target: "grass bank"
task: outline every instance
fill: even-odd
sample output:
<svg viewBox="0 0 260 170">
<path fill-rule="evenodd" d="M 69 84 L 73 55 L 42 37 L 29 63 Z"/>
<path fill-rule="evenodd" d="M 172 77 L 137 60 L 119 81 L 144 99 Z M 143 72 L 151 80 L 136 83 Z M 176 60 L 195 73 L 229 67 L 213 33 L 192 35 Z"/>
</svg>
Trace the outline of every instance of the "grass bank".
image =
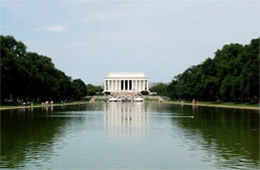
<svg viewBox="0 0 260 170">
<path fill-rule="evenodd" d="M 35 104 L 32 106 L 25 106 L 9 105 L 2 105 L 0 106 L 0 110 L 4 110 L 17 109 L 32 108 L 48 107 L 64 106 L 73 105 L 77 105 L 86 104 L 90 102 L 87 102 L 83 101 L 85 102 L 79 101 L 73 101 L 75 102 L 61 103 L 57 103 L 45 105 L 43 105 L 39 103 Z"/>
<path fill-rule="evenodd" d="M 243 109 L 247 109 L 260 110 L 259 104 L 245 103 L 228 102 L 206 102 L 202 101 L 195 105 L 198 105 L 196 106 L 213 107 L 217 107 L 230 108 Z M 180 101 L 165 101 L 164 103 L 180 104 L 187 105 L 193 105 L 191 101 L 184 101 L 183 103 Z"/>
</svg>

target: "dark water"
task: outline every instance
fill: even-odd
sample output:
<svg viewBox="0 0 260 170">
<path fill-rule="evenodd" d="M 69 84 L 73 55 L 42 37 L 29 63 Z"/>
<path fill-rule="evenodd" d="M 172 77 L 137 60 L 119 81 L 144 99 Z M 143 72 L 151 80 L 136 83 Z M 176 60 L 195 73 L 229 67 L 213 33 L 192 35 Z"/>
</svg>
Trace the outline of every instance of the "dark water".
<svg viewBox="0 0 260 170">
<path fill-rule="evenodd" d="M 160 169 L 258 169 L 260 164 L 259 155 L 259 111 L 243 110 L 216 108 L 184 106 L 167 104 L 149 103 L 122 104 L 118 103 L 99 103 L 77 106 L 73 106 L 2 111 L 1 116 L 1 157 L 0 168 L 40 169 Z"/>
</svg>

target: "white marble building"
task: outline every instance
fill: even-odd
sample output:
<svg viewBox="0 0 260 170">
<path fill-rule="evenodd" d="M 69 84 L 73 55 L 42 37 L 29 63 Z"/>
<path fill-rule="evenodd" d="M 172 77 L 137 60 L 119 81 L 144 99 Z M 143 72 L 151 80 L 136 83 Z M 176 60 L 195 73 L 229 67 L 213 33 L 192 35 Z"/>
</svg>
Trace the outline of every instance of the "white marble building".
<svg viewBox="0 0 260 170">
<path fill-rule="evenodd" d="M 108 76 L 104 78 L 104 92 L 118 93 L 123 92 L 130 92 L 137 93 L 145 90 L 148 91 L 149 91 L 149 78 L 145 76 L 145 74 L 144 73 L 128 72 L 114 72 L 112 73 L 108 73 Z"/>
</svg>

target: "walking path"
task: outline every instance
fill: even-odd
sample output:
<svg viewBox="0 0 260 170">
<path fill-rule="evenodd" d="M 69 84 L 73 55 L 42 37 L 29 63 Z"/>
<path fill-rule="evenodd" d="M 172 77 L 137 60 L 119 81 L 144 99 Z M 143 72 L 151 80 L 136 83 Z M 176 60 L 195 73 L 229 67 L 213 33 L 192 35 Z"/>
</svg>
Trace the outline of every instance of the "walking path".
<svg viewBox="0 0 260 170">
<path fill-rule="evenodd" d="M 63 106 L 74 105 L 80 105 L 90 103 L 88 102 L 74 102 L 70 103 L 65 103 L 61 104 L 63 103 L 57 104 L 53 104 L 43 105 L 27 106 L 0 106 L 0 110 L 4 110 L 19 109 L 30 108 L 34 108 L 49 107 Z"/>
<path fill-rule="evenodd" d="M 196 104 L 188 103 L 184 103 L 173 101 L 168 101 L 163 103 L 167 103 L 172 104 L 185 105 L 196 106 L 209 107 L 213 107 L 226 108 L 241 109 L 257 110 L 259 110 L 260 112 L 260 107 L 250 106 L 231 106 L 227 105 L 215 104 Z"/>
<path fill-rule="evenodd" d="M 191 103 L 183 103 L 176 101 L 166 101 L 162 103 L 172 104 L 185 105 L 195 106 L 210 107 L 228 108 L 239 109 L 240 109 L 259 110 L 260 112 L 260 107 L 251 106 L 233 106 L 217 104 L 197 104 L 195 105 Z M 7 110 L 16 109 L 33 108 L 50 107 L 62 106 L 75 105 L 81 105 L 89 103 L 90 102 L 74 102 L 70 103 L 64 103 L 47 105 L 43 105 L 27 106 L 0 106 L 0 110 Z"/>
</svg>

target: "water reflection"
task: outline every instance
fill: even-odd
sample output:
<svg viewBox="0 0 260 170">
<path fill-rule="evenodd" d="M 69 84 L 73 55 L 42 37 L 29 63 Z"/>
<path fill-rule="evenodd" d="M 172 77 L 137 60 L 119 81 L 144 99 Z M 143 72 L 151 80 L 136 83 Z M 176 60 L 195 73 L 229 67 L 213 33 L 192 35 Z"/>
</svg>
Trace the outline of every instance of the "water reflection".
<svg viewBox="0 0 260 170">
<path fill-rule="evenodd" d="M 126 167 L 130 169 L 215 169 L 232 168 L 257 169 L 259 165 L 259 111 L 186 106 L 158 103 L 91 103 L 93 104 L 65 107 L 45 107 L 41 108 L 13 110 L 1 112 L 1 151 L 0 168 L 48 169 L 123 169 Z"/>
<path fill-rule="evenodd" d="M 75 117 L 75 113 L 71 116 L 67 116 L 61 112 L 64 108 L 56 107 L 55 109 L 52 107 L 43 107 L 41 108 L 23 108 L 15 110 L 11 110 L 1 111 L 1 149 L 0 164 L 0 168 L 15 168 L 26 167 L 26 164 L 31 162 L 30 166 L 34 164 L 37 166 L 41 162 L 46 162 L 53 157 L 53 152 L 54 148 L 64 147 L 60 142 L 67 130 L 66 128 L 71 128 L 71 122 L 73 122 L 73 126 L 78 125 L 84 121 L 84 117 Z M 85 107 L 78 107 L 74 108 L 66 107 L 67 111 L 70 110 L 85 110 Z M 71 115 L 70 112 L 66 115 Z M 37 160 L 42 160 L 38 163 Z M 57 119 L 58 115 L 60 117 Z"/>
<path fill-rule="evenodd" d="M 217 169 L 227 168 L 242 169 L 240 168 L 253 169 L 257 169 L 260 164 L 259 157 L 260 159 L 260 149 L 259 140 L 260 135 L 259 131 L 260 115 L 258 110 L 248 110 L 224 108 L 190 106 L 186 106 L 166 104 L 154 104 L 149 106 L 149 110 L 155 113 L 160 113 L 160 117 L 155 117 L 155 115 L 150 115 L 150 122 L 157 120 L 164 115 L 173 115 L 167 117 L 171 119 L 172 131 L 176 138 L 181 139 L 184 146 L 188 146 L 190 152 L 195 155 L 201 151 L 205 151 L 205 153 L 200 161 L 209 163 L 213 161 Z M 184 116 L 188 116 L 191 115 L 193 119 L 184 119 Z M 150 126 L 154 126 L 154 123 L 150 123 Z M 159 125 L 163 127 L 163 124 Z"/>
<path fill-rule="evenodd" d="M 196 147 L 200 146 L 203 150 L 207 151 L 207 155 L 204 155 L 203 161 L 212 161 L 216 162 L 217 168 L 233 168 L 237 169 L 245 167 L 250 168 L 255 168 L 259 166 L 259 148 L 260 150 L 259 141 L 259 112 L 254 110 L 229 109 L 219 108 L 200 107 L 196 109 L 194 120 L 191 121 L 186 119 L 178 119 L 177 123 L 181 130 L 185 140 L 184 141 L 187 145 L 192 146 L 191 151 L 195 150 Z M 175 120 L 172 120 L 173 124 L 177 124 Z M 193 112 L 194 110 L 193 106 L 192 108 Z"/>
<path fill-rule="evenodd" d="M 104 106 L 104 121 L 105 129 L 108 134 L 112 136 L 119 137 L 117 136 L 131 137 L 135 137 L 144 135 L 146 131 L 148 124 L 148 118 L 147 105 L 146 105 L 142 103 L 109 103 L 105 105 Z"/>
</svg>

